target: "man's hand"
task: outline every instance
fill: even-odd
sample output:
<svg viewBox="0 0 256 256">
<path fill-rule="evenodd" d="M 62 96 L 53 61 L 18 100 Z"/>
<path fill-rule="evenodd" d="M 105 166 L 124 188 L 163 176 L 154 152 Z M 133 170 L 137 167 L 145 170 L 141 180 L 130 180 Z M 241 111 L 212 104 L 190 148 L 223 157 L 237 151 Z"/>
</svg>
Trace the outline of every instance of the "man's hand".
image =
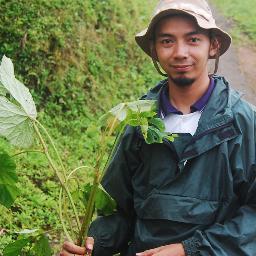
<svg viewBox="0 0 256 256">
<path fill-rule="evenodd" d="M 147 250 L 143 252 L 139 253 L 136 253 L 136 256 L 185 256 L 185 252 L 182 244 L 180 243 L 178 244 L 172 244 L 155 248 L 156 249 Z"/>
<path fill-rule="evenodd" d="M 94 239 L 92 237 L 88 237 L 85 242 L 85 247 L 81 247 L 69 242 L 64 242 L 60 256 L 73 256 L 86 255 L 90 256 L 92 252 L 94 243 Z"/>
</svg>

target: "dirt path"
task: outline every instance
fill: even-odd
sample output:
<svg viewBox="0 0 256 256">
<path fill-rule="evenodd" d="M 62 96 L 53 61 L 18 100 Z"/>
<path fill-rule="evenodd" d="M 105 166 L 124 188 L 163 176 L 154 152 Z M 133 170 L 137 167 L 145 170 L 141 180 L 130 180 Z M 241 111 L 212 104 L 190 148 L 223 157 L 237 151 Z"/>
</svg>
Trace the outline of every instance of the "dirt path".
<svg viewBox="0 0 256 256">
<path fill-rule="evenodd" d="M 218 74 L 225 76 L 232 86 L 244 94 L 244 98 L 256 106 L 256 78 L 255 74 L 256 60 L 256 48 L 251 45 L 241 46 L 236 45 L 233 43 L 232 47 L 220 58 L 220 62 Z M 233 26 L 231 21 L 224 17 L 212 6 L 217 25 L 225 30 L 229 31 Z"/>
</svg>

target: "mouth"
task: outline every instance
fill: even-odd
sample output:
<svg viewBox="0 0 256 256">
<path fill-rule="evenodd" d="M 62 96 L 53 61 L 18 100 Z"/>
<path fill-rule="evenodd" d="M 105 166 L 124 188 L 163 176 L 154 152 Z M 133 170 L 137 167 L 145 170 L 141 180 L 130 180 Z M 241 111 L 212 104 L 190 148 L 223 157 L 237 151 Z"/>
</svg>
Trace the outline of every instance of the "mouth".
<svg viewBox="0 0 256 256">
<path fill-rule="evenodd" d="M 182 65 L 172 65 L 171 67 L 177 72 L 186 72 L 190 70 L 191 69 L 193 65 L 191 64 L 184 64 Z"/>
</svg>

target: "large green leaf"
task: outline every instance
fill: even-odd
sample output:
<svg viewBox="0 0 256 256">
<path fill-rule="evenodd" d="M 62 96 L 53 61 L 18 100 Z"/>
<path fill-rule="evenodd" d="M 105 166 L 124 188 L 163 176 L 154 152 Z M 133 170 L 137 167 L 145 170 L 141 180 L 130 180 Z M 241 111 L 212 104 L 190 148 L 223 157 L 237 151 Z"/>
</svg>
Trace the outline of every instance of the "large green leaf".
<svg viewBox="0 0 256 256">
<path fill-rule="evenodd" d="M 36 242 L 32 250 L 34 254 L 34 255 L 39 256 L 51 256 L 52 254 L 51 248 L 49 242 L 49 241 L 45 234 L 42 234 Z"/>
<path fill-rule="evenodd" d="M 25 239 L 20 239 L 12 243 L 7 245 L 4 249 L 3 254 L 3 256 L 17 256 L 21 255 L 22 250 L 30 241 L 30 239 L 28 238 L 23 238 Z"/>
<path fill-rule="evenodd" d="M 5 137 L 14 145 L 21 147 L 28 147 L 32 144 L 33 140 L 33 131 L 32 120 L 36 119 L 37 113 L 34 101 L 28 89 L 19 81 L 15 77 L 14 72 L 14 68 L 11 60 L 5 56 L 3 56 L 0 67 L 0 135 Z M 7 92 L 11 96 L 11 100 L 5 97 Z"/>
<path fill-rule="evenodd" d="M 12 204 L 17 196 L 19 192 L 18 188 L 16 187 L 17 177 L 15 170 L 16 166 L 14 162 L 11 157 L 7 154 L 5 153 L 1 153 L 0 156 L 0 203 L 6 207 L 9 208 Z"/>
<path fill-rule="evenodd" d="M 3 86 L 10 94 L 21 106 L 27 115 L 28 116 L 33 119 L 36 119 L 37 114 L 36 107 L 31 94 L 30 93 L 27 87 L 24 86 L 20 81 L 15 78 L 14 72 L 14 68 L 11 60 L 5 56 L 3 56 L 2 61 L 0 67 L 0 82 Z"/>
<path fill-rule="evenodd" d="M 0 135 L 5 137 L 9 140 L 11 144 L 21 147 L 28 147 L 32 144 L 33 140 L 33 134 L 34 132 L 31 120 L 27 115 L 22 108 L 14 104 L 5 98 L 0 96 Z"/>
</svg>

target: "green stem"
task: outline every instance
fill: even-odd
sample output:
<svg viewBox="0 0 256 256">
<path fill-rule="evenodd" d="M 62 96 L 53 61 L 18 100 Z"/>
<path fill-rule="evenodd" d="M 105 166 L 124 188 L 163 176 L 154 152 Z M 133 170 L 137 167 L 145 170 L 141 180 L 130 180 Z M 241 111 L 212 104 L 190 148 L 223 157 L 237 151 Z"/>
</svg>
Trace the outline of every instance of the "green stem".
<svg viewBox="0 0 256 256">
<path fill-rule="evenodd" d="M 67 172 L 65 168 L 62 160 L 57 149 L 53 140 L 47 130 L 38 120 L 34 120 L 43 130 L 48 138 L 55 152 L 61 166 L 62 167 L 65 181 L 66 181 L 66 174 Z"/>
<path fill-rule="evenodd" d="M 21 154 L 34 152 L 39 153 L 43 153 L 44 155 L 44 151 L 40 150 L 29 150 L 25 151 L 22 151 L 12 155 L 11 157 L 15 157 Z"/>
<path fill-rule="evenodd" d="M 107 132 L 107 128 L 105 131 L 102 135 L 100 143 L 102 146 L 100 150 L 96 161 L 96 165 L 94 169 L 95 171 L 94 181 L 93 184 L 92 189 L 90 193 L 89 198 L 87 205 L 86 213 L 82 222 L 81 232 L 80 232 L 77 244 L 81 246 L 83 243 L 84 237 L 86 237 L 88 232 L 91 219 L 92 219 L 95 201 L 95 199 L 98 187 L 100 183 L 101 177 L 100 166 L 103 158 L 106 151 L 107 146 L 106 143 L 106 138 L 110 137 L 112 134 L 117 121 L 119 121 L 115 118 L 110 127 L 108 133 Z M 112 153 L 113 149 L 111 152 Z"/>
<path fill-rule="evenodd" d="M 110 161 L 113 157 L 116 147 L 123 133 L 124 127 L 123 127 L 121 131 L 118 134 L 113 145 L 110 153 L 107 160 L 106 165 L 105 163 L 100 179 L 100 182 L 103 176 L 104 176 L 105 172 L 107 169 L 109 165 Z"/>
<path fill-rule="evenodd" d="M 62 207 L 62 194 L 63 190 L 61 186 L 59 196 L 59 215 L 63 230 L 65 234 L 65 235 L 70 242 L 74 242 L 73 241 L 67 230 L 63 216 Z"/>
<path fill-rule="evenodd" d="M 55 166 L 51 157 L 48 151 L 47 145 L 46 144 L 35 122 L 33 122 L 33 124 L 35 131 L 38 136 L 41 143 L 44 149 L 45 154 L 48 160 L 50 165 L 55 172 L 55 173 L 58 178 L 61 185 L 65 191 L 67 195 L 71 205 L 72 209 L 74 213 L 78 229 L 79 231 L 80 229 L 80 223 L 79 218 L 73 199 L 69 190 L 65 182 L 63 182 L 61 175 L 58 170 Z"/>
<path fill-rule="evenodd" d="M 99 178 L 95 176 L 95 178 L 89 198 L 87 205 L 86 214 L 82 223 L 81 230 L 77 243 L 80 246 L 82 246 L 85 235 L 86 237 L 88 232 L 90 222 L 93 214 L 95 199 L 97 191 L 99 184 Z M 97 171 L 98 173 L 100 172 L 98 171 Z"/>
<path fill-rule="evenodd" d="M 92 168 L 89 166 L 82 166 L 78 167 L 71 171 L 67 177 L 67 182 L 75 172 L 83 168 Z"/>
</svg>

